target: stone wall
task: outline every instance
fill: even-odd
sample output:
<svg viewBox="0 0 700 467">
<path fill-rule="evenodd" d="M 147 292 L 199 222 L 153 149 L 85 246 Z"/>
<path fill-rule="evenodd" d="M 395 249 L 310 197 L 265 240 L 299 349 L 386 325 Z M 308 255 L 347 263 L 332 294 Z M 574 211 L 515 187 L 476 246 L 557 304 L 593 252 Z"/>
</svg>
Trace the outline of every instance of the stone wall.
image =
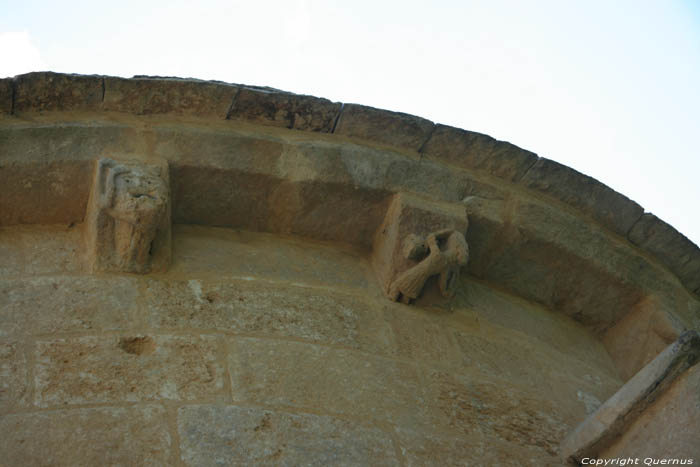
<svg viewBox="0 0 700 467">
<path fill-rule="evenodd" d="M 0 450 L 7 465 L 123 463 L 207 465 L 258 462 L 282 463 L 410 465 L 457 462 L 518 464 L 557 462 L 557 441 L 622 384 L 602 344 L 570 318 L 529 303 L 471 278 L 464 279 L 450 309 L 396 305 L 382 296 L 363 250 L 275 235 L 219 228 L 175 225 L 173 266 L 166 274 L 88 274 L 77 260 L 81 251 L 80 224 L 71 228 L 14 226 L 0 229 L 1 248 L 22 254 L 5 262 L 0 291 L 2 368 Z"/>
<path fill-rule="evenodd" d="M 0 464 L 166 464 L 197 465 L 250 463 L 412 465 L 559 465 L 558 443 L 686 330 L 700 328 L 700 250 L 679 233 L 619 193 L 575 171 L 488 136 L 435 124 L 418 117 L 262 88 L 192 80 L 106 77 L 34 73 L 0 81 L 0 373 Z M 434 282 L 427 282 L 425 295 L 410 306 L 390 301 L 376 271 L 378 237 L 398 202 L 408 198 L 418 208 L 410 226 L 464 215 L 470 258 L 451 300 L 433 297 Z M 94 258 L 118 236 L 114 208 L 95 201 L 108 184 L 100 176 L 101 160 L 132 167 L 157 167 L 166 187 L 168 216 L 157 218 L 164 240 L 140 254 L 164 259 L 142 265 Z"/>
</svg>

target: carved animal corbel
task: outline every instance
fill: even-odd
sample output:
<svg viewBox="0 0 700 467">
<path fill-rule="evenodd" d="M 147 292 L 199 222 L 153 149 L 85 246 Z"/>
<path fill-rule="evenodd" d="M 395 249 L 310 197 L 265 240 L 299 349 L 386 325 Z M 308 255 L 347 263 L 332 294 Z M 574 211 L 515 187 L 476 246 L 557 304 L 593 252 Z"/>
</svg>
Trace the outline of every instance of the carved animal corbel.
<svg viewBox="0 0 700 467">
<path fill-rule="evenodd" d="M 391 283 L 389 290 L 389 297 L 393 300 L 408 304 L 420 295 L 427 280 L 432 276 L 439 275 L 438 285 L 441 293 L 444 297 L 450 298 L 454 295 L 460 268 L 467 264 L 469 253 L 468 245 L 463 235 L 459 232 L 452 229 L 447 229 L 429 234 L 424 241 L 417 236 L 412 234 L 406 237 L 403 250 L 406 258 L 419 263 L 403 272 Z"/>
</svg>

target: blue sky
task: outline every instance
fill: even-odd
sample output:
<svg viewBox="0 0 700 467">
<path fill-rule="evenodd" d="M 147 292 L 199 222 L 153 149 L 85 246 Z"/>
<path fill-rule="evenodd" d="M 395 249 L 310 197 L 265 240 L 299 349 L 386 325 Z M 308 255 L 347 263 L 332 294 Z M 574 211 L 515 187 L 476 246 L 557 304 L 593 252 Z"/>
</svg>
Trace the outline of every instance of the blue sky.
<svg viewBox="0 0 700 467">
<path fill-rule="evenodd" d="M 561 162 L 598 179 L 635 200 L 700 244 L 700 152 L 696 141 L 700 135 L 700 0 L 674 1 L 573 1 L 391 2 L 387 1 L 319 2 L 309 0 L 200 2 L 162 1 L 80 2 L 0 1 L 0 77 L 36 70 L 127 76 L 143 74 L 191 77 L 260 85 L 415 114 L 438 122 L 489 134 Z"/>
</svg>

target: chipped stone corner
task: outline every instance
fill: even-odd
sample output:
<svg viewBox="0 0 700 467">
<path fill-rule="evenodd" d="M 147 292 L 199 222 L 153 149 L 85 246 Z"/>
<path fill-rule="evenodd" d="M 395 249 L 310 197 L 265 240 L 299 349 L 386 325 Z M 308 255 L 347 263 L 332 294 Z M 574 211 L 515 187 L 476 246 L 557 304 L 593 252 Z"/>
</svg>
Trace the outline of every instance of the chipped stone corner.
<svg viewBox="0 0 700 467">
<path fill-rule="evenodd" d="M 168 164 L 164 161 L 146 162 L 101 158 L 95 162 L 94 175 L 86 215 L 85 240 L 89 269 L 94 272 L 109 272 L 144 273 L 167 270 L 171 260 L 171 206 Z"/>
</svg>

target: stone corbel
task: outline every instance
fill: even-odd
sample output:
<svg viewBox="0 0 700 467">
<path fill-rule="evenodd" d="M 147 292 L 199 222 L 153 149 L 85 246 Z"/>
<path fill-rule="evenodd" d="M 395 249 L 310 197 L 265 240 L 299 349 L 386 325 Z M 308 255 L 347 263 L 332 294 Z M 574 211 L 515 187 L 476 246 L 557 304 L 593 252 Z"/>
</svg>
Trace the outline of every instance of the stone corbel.
<svg viewBox="0 0 700 467">
<path fill-rule="evenodd" d="M 454 294 L 458 283 L 460 268 L 468 263 L 469 249 L 464 237 L 468 227 L 467 213 L 462 205 L 432 202 L 404 192 L 395 196 L 390 205 L 384 220 L 375 235 L 373 245 L 372 264 L 383 292 L 392 300 L 409 304 L 425 293 L 433 296 L 436 288 L 442 299 L 450 299 Z"/>
<path fill-rule="evenodd" d="M 171 258 L 171 214 L 168 164 L 163 162 L 116 161 L 109 159 L 99 159 L 95 165 L 95 172 L 86 215 L 86 238 L 89 266 L 92 271 L 143 273 L 166 270 Z"/>
</svg>

